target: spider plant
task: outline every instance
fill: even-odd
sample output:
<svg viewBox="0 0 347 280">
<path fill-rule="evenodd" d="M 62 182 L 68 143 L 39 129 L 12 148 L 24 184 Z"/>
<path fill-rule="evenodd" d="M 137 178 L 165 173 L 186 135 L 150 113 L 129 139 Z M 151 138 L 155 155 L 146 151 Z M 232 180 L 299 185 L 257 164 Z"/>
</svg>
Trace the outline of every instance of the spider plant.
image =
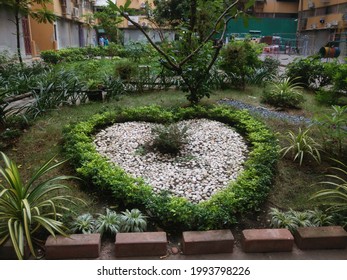
<svg viewBox="0 0 347 280">
<path fill-rule="evenodd" d="M 65 161 L 60 162 L 52 165 L 54 157 L 47 161 L 30 179 L 26 184 L 23 183 L 17 165 L 4 154 L 1 152 L 2 161 L 4 162 L 4 167 L 0 167 L 0 174 L 4 180 L 0 182 L 0 246 L 10 238 L 14 249 L 18 259 L 23 259 L 24 253 L 24 247 L 26 243 L 32 255 L 36 257 L 34 245 L 36 240 L 35 235 L 40 229 L 44 229 L 54 236 L 58 233 L 67 237 L 66 228 L 59 219 L 62 216 L 60 211 L 69 209 L 63 205 L 72 200 L 69 196 L 58 194 L 62 189 L 68 189 L 67 185 L 62 185 L 61 181 L 74 178 L 70 176 L 58 176 L 47 180 L 45 176 L 48 172 L 64 163 Z"/>
<path fill-rule="evenodd" d="M 303 160 L 306 155 L 310 155 L 316 162 L 321 163 L 320 151 L 319 153 L 320 146 L 313 138 L 309 136 L 309 129 L 303 130 L 299 126 L 298 134 L 292 131 L 288 131 L 284 137 L 288 143 L 287 146 L 281 149 L 282 157 L 286 156 L 287 153 L 290 152 L 292 153 L 293 161 L 299 160 L 300 167 L 302 164 Z"/>
<path fill-rule="evenodd" d="M 321 182 L 318 184 L 324 184 L 333 188 L 327 188 L 319 191 L 314 194 L 310 199 L 320 200 L 324 204 L 330 206 L 330 209 L 339 212 L 346 211 L 347 209 L 347 165 L 337 160 L 333 160 L 338 163 L 342 167 L 332 167 L 337 173 L 342 175 L 329 174 L 325 176 L 330 180 Z"/>
<path fill-rule="evenodd" d="M 276 107 L 287 108 L 299 108 L 300 103 L 304 102 L 304 98 L 301 92 L 302 87 L 299 83 L 295 82 L 295 79 L 285 78 L 280 78 L 282 79 L 270 81 L 268 85 L 265 89 L 262 98 L 262 102 L 272 105 Z"/>
</svg>

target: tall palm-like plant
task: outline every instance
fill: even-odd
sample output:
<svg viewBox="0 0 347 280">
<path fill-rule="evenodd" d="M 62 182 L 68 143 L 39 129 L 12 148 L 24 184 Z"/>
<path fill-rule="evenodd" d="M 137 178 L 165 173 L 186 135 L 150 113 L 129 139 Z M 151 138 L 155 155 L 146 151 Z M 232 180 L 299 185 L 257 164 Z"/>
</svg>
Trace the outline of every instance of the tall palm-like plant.
<svg viewBox="0 0 347 280">
<path fill-rule="evenodd" d="M 52 165 L 54 157 L 45 163 L 31 178 L 26 184 L 23 183 L 17 165 L 4 154 L 1 152 L 2 161 L 4 162 L 4 167 L 0 166 L 0 174 L 3 179 L 0 183 L 0 246 L 10 238 L 14 249 L 18 259 L 23 259 L 24 253 L 24 247 L 26 242 L 32 255 L 36 257 L 34 245 L 35 235 L 39 229 L 46 229 L 53 237 L 57 233 L 66 236 L 65 228 L 62 222 L 58 220 L 61 215 L 61 210 L 69 210 L 63 204 L 72 200 L 68 197 L 57 193 L 60 191 L 69 187 L 60 183 L 61 180 L 66 180 L 74 177 L 68 176 L 59 176 L 48 179 L 41 178 L 48 172 L 64 163 L 64 161 Z"/>
<path fill-rule="evenodd" d="M 342 161 L 334 160 L 342 167 L 332 167 L 337 173 L 342 175 L 331 174 L 327 175 L 328 181 L 324 181 L 319 183 L 332 187 L 325 189 L 321 190 L 315 193 L 311 198 L 312 199 L 320 200 L 322 203 L 331 207 L 331 209 L 338 212 L 347 210 L 347 165 L 341 162 Z"/>
</svg>

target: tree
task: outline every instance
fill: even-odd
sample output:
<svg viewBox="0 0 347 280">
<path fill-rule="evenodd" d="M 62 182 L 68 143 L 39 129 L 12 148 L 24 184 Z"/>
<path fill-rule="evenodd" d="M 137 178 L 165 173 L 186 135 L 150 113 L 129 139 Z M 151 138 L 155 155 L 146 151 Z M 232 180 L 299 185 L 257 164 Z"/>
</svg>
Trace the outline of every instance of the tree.
<svg viewBox="0 0 347 280">
<path fill-rule="evenodd" d="M 215 20 L 204 38 L 200 38 L 196 30 L 196 19 L 198 8 L 198 4 L 199 0 L 192 0 L 188 2 L 190 3 L 189 18 L 176 30 L 182 39 L 178 41 L 172 42 L 159 46 L 152 40 L 143 27 L 132 19 L 129 14 L 129 8 L 131 0 L 127 1 L 124 6 L 119 7 L 115 4 L 108 0 L 109 7 L 125 18 L 144 34 L 148 41 L 161 56 L 161 62 L 163 66 L 175 73 L 181 80 L 181 87 L 183 91 L 188 92 L 187 99 L 193 104 L 197 104 L 204 96 L 209 97 L 210 91 L 210 71 L 216 60 L 223 46 L 223 40 L 226 30 L 228 22 L 243 12 L 236 8 L 238 4 L 237 0 L 226 6 Z M 248 2 L 244 8 L 246 9 L 254 3 Z M 214 43 L 211 42 L 214 38 Z"/>
<path fill-rule="evenodd" d="M 121 21 L 122 23 L 122 18 L 113 10 L 108 7 L 104 7 L 102 11 L 97 11 L 99 12 L 94 13 L 94 17 L 99 20 L 100 24 L 100 27 L 104 29 L 106 34 L 107 34 L 112 42 L 114 42 L 118 43 L 120 40 L 119 30 L 117 26 Z"/>
<path fill-rule="evenodd" d="M 20 31 L 20 26 L 22 17 L 27 17 L 29 16 L 39 23 L 53 23 L 56 17 L 52 11 L 48 10 L 46 5 L 52 1 L 50 0 L 0 0 L 0 6 L 4 6 L 12 11 L 14 16 L 14 21 L 10 19 L 16 26 L 16 30 L 17 52 L 19 61 L 22 66 L 23 64 L 23 60 L 21 54 Z M 40 5 L 42 7 L 39 9 L 33 9 L 32 7 L 36 5 Z"/>
<path fill-rule="evenodd" d="M 222 0 L 155 0 L 154 3 L 156 7 L 153 12 L 155 20 L 160 24 L 170 25 L 173 29 L 179 26 L 185 26 L 192 32 L 196 32 L 201 39 L 205 38 L 208 34 L 207 34 L 213 27 L 214 22 L 227 6 L 228 1 Z"/>
<path fill-rule="evenodd" d="M 220 64 L 220 68 L 227 73 L 233 82 L 234 86 L 239 87 L 245 90 L 246 82 L 246 78 L 251 76 L 259 66 L 260 66 L 261 62 L 258 56 L 262 52 L 261 48 L 257 45 L 253 44 L 249 39 L 242 41 L 234 41 L 230 43 L 223 49 L 221 53 L 222 59 Z"/>
</svg>

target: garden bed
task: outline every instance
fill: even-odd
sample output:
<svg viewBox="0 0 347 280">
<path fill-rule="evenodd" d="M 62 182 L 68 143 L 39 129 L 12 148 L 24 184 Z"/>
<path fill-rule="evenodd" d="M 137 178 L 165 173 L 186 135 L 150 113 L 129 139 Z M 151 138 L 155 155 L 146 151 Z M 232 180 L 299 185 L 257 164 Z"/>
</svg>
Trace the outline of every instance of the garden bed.
<svg viewBox="0 0 347 280">
<path fill-rule="evenodd" d="M 67 127 L 65 131 L 65 150 L 72 159 L 78 173 L 82 178 L 91 183 L 101 192 L 111 192 L 116 204 L 132 205 L 145 210 L 157 224 L 169 230 L 195 230 L 228 228 L 237 221 L 238 215 L 257 209 L 265 200 L 270 190 L 276 163 L 278 157 L 277 140 L 264 124 L 251 117 L 246 111 L 233 111 L 229 108 L 219 106 L 208 109 L 200 107 L 170 110 L 152 106 L 133 109 L 126 109 L 115 112 L 108 112 L 101 115 L 95 115 L 88 121 Z M 244 164 L 244 170 L 235 182 L 230 183 L 227 187 L 212 196 L 209 200 L 196 204 L 191 203 L 185 198 L 170 195 L 168 192 L 163 192 L 159 195 L 154 193 L 152 188 L 141 179 L 132 177 L 121 168 L 98 153 L 93 142 L 94 134 L 101 129 L 117 122 L 136 121 L 142 121 L 160 123 L 171 123 L 187 119 L 197 119 L 204 118 L 220 121 L 235 128 L 247 140 L 250 150 L 247 160 Z"/>
</svg>

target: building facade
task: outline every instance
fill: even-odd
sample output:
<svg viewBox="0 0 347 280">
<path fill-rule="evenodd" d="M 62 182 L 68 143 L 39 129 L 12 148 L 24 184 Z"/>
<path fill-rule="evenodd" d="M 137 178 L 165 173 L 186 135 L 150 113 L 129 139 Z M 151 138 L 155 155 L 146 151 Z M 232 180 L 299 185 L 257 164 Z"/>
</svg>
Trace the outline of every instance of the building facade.
<svg viewBox="0 0 347 280">
<path fill-rule="evenodd" d="M 330 42 L 335 42 L 335 45 L 340 48 L 342 54 L 346 56 L 347 11 L 347 0 L 301 0 L 299 4 L 298 12 L 298 33 L 301 39 L 301 48 L 303 54 L 310 54 L 318 52 L 320 48 L 324 47 Z"/>
<path fill-rule="evenodd" d="M 14 23 L 14 14 L 11 10 L 4 7 L 0 5 L 0 52 L 7 51 L 10 55 L 17 54 L 17 49 L 16 26 Z M 22 18 L 19 26 L 21 53 L 22 57 L 30 57 L 32 53 L 32 45 L 30 25 L 27 17 Z"/>
<path fill-rule="evenodd" d="M 154 22 L 149 21 L 147 16 L 145 12 L 146 3 L 153 8 L 154 6 L 153 0 L 133 0 L 129 8 L 136 10 L 136 15 L 132 16 L 131 15 L 131 19 L 145 28 L 147 33 L 154 42 L 158 42 L 164 39 L 171 41 L 175 39 L 175 32 L 169 29 L 157 26 Z M 118 27 L 123 31 L 123 41 L 125 45 L 131 42 L 143 42 L 147 41 L 146 37 L 128 20 L 124 19 L 122 23 Z M 117 6 L 124 6 L 126 0 L 117 0 L 116 2 Z"/>
<path fill-rule="evenodd" d="M 96 3 L 92 0 L 53 0 L 48 8 L 52 10 L 57 17 L 56 21 L 52 24 L 48 23 L 38 23 L 34 20 L 30 20 L 33 41 L 35 42 L 35 46 L 36 54 L 43 50 L 67 48 L 68 47 L 81 47 L 95 44 L 95 32 L 93 28 L 94 23 L 91 16 L 93 12 L 93 4 Z"/>
<path fill-rule="evenodd" d="M 258 18 L 297 18 L 298 12 L 298 8 L 299 0 L 256 0 L 254 5 L 251 9 L 254 16 Z"/>
<path fill-rule="evenodd" d="M 56 16 L 55 23 L 40 23 L 29 17 L 20 17 L 20 25 L 21 49 L 23 57 L 36 56 L 43 50 L 54 50 L 69 47 L 78 47 L 95 44 L 95 32 L 93 28 L 93 22 L 90 16 L 93 12 L 93 8 L 94 0 L 54 0 L 50 3 L 46 4 L 47 9 L 53 11 Z M 0 51 L 5 49 L 13 53 L 17 53 L 15 24 L 13 24 L 14 16 L 9 9 L 0 6 Z M 41 5 L 33 5 L 31 9 L 39 9 Z"/>
</svg>

